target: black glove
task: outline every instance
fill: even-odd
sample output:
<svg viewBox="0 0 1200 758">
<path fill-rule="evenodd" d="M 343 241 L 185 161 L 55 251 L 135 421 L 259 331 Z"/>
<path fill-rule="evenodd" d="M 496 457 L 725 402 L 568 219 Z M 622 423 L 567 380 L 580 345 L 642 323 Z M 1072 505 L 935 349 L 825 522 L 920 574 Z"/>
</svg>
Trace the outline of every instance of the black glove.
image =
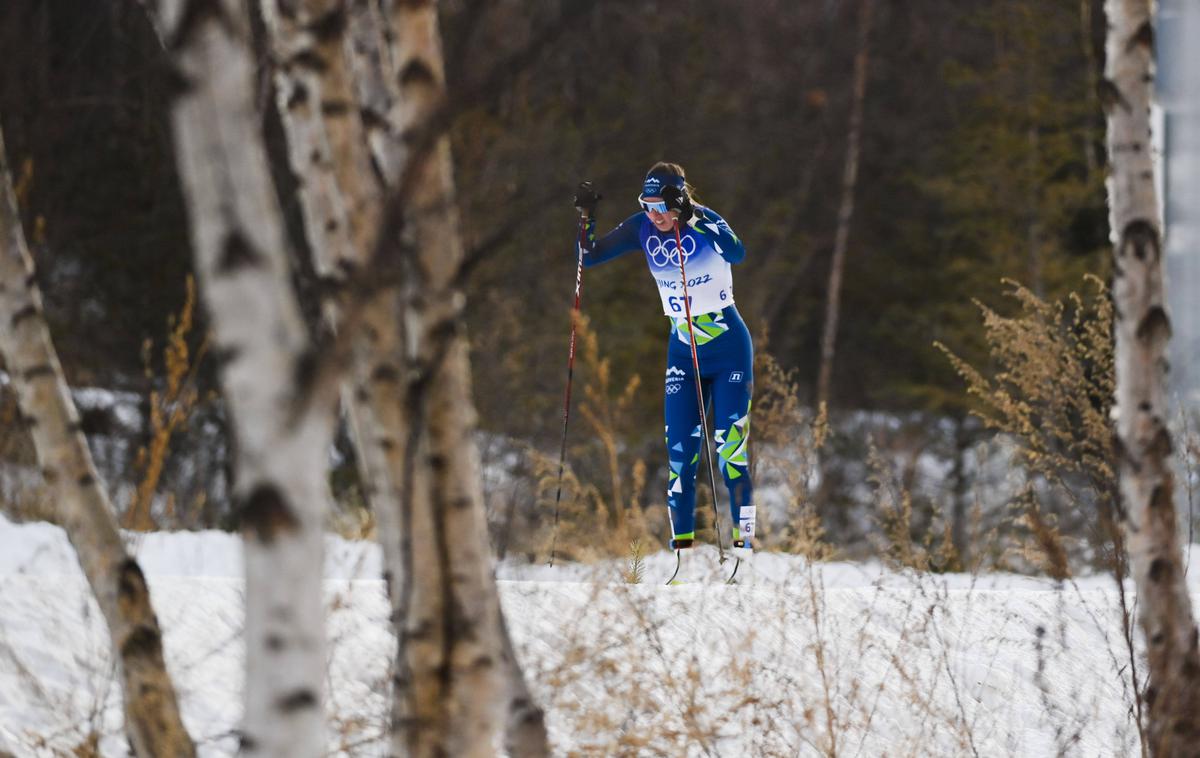
<svg viewBox="0 0 1200 758">
<path fill-rule="evenodd" d="M 575 207 L 583 214 L 590 216 L 594 214 L 596 207 L 602 196 L 593 186 L 590 181 L 584 181 L 578 185 L 574 199 Z"/>
<path fill-rule="evenodd" d="M 669 185 L 662 188 L 661 196 L 667 207 L 668 212 L 677 211 L 679 221 L 692 225 L 696 215 L 696 209 L 686 190 Z"/>
</svg>

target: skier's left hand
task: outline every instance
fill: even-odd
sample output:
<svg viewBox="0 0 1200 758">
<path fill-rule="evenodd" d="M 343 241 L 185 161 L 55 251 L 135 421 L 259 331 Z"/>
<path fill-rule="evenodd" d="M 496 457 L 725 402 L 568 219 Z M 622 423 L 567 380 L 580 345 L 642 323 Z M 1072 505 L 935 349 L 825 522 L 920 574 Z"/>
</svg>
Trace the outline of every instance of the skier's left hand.
<svg viewBox="0 0 1200 758">
<path fill-rule="evenodd" d="M 695 207 L 686 190 L 668 185 L 661 190 L 661 196 L 666 205 L 669 212 L 675 212 L 678 219 L 689 225 L 694 225 L 698 219 Z"/>
</svg>

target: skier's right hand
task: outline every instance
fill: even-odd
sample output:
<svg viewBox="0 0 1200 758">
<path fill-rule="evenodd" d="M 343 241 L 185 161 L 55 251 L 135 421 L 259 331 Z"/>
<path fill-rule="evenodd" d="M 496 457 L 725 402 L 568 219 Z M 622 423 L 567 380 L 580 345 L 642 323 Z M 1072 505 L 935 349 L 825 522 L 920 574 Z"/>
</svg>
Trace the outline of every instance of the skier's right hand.
<svg viewBox="0 0 1200 758">
<path fill-rule="evenodd" d="M 590 216 L 594 214 L 597 205 L 602 196 L 594 187 L 590 181 L 583 181 L 578 186 L 575 194 L 574 201 L 575 207 L 583 214 Z"/>
</svg>

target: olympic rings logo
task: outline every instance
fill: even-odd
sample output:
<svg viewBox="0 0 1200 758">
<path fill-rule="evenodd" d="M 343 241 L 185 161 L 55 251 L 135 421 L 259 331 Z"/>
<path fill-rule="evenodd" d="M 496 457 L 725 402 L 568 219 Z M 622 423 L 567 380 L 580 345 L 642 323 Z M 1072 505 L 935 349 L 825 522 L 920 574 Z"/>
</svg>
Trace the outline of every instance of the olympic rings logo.
<svg viewBox="0 0 1200 758">
<path fill-rule="evenodd" d="M 646 245 L 646 250 L 655 266 L 663 267 L 670 263 L 679 266 L 679 247 L 674 239 L 669 238 L 664 241 L 656 235 L 652 235 L 647 238 Z M 690 236 L 684 236 L 682 239 L 683 259 L 685 263 L 696 251 L 696 240 Z"/>
</svg>

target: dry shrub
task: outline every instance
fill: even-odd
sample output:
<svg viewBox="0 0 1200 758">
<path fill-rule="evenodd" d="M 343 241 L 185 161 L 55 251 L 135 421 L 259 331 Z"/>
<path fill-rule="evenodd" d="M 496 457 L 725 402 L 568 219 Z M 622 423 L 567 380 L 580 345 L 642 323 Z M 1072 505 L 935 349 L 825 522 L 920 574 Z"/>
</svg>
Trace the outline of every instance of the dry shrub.
<svg viewBox="0 0 1200 758">
<path fill-rule="evenodd" d="M 1045 553 L 1044 564 L 1065 575 L 1067 558 L 1089 559 L 1107 567 L 1111 562 L 1113 533 L 1105 527 L 1104 514 L 1113 512 L 1117 490 L 1109 422 L 1114 386 L 1111 328 L 1112 306 L 1104 282 L 1093 276 L 1086 276 L 1089 293 L 1069 295 L 1065 301 L 1045 302 L 1024 286 L 1005 280 L 1019 313 L 1008 318 L 980 303 L 991 368 L 986 374 L 938 343 L 979 403 L 974 411 L 989 427 L 1015 441 L 1020 462 L 1034 486 L 1027 487 L 1016 512 L 1031 540 L 1029 545 Z M 1061 534 L 1086 538 L 1087 551 L 1082 540 L 1073 544 Z"/>
<path fill-rule="evenodd" d="M 823 404 L 815 416 L 800 403 L 797 370 L 785 371 L 767 349 L 768 336 L 765 332 L 756 337 L 755 394 L 752 409 L 751 464 L 756 490 L 779 489 L 784 494 L 785 506 L 781 514 L 760 513 L 756 538 L 761 547 L 799 554 L 814 560 L 831 560 L 835 550 L 826 541 L 821 519 L 816 510 L 812 494 L 818 475 L 817 456 L 828 438 L 829 429 L 826 409 Z"/>
<path fill-rule="evenodd" d="M 593 590 L 592 615 L 577 618 L 563 632 L 562 644 L 555 643 L 555 656 L 524 665 L 534 687 L 545 693 L 551 719 L 571 737 L 573 756 L 717 754 L 722 740 L 747 728 L 772 728 L 759 721 L 759 714 L 766 716 L 751 668 L 738 653 L 754 643 L 753 637 L 729 642 L 727 655 L 713 661 L 698 654 L 699 645 L 676 645 L 674 630 L 667 629 L 653 595 L 662 588 L 595 583 Z M 595 633 L 600 627 L 606 631 L 602 637 Z M 600 700 L 590 695 L 603 691 Z M 615 592 L 616 599 L 602 597 Z"/>
<path fill-rule="evenodd" d="M 577 376 L 586 377 L 578 410 L 587 434 L 584 441 L 571 444 L 567 462 L 560 479 L 558 458 L 530 448 L 524 458 L 536 483 L 533 499 L 539 527 L 535 548 L 525 552 L 548 557 L 552 543 L 556 557 L 588 562 L 629 555 L 629 544 L 637 540 L 648 553 L 665 546 L 671 529 L 663 497 L 645 497 L 646 485 L 658 478 L 628 443 L 639 427 L 633 415 L 635 395 L 643 389 L 637 374 L 621 387 L 614 384 L 610 361 L 605 357 L 585 315 L 578 317 L 580 370 Z M 829 433 L 825 411 L 814 414 L 800 403 L 796 371 L 784 371 L 766 348 L 767 335 L 756 336 L 755 388 L 752 407 L 751 472 L 758 493 L 770 492 L 772 504 L 782 500 L 783 507 L 768 511 L 761 497 L 756 538 L 759 548 L 798 553 L 819 561 L 834 557 L 810 494 L 817 477 L 816 455 Z M 700 541 L 716 543 L 711 492 L 705 475 L 697 476 L 696 531 Z M 502 529 L 505 552 L 523 549 L 507 536 L 509 529 Z M 726 490 L 718 480 L 717 508 L 727 508 Z M 573 419 L 570 438 L 582 437 Z M 552 533 L 556 507 L 558 511 L 557 540 Z"/>
<path fill-rule="evenodd" d="M 373 510 L 360 503 L 353 502 L 348 504 L 337 501 L 336 505 L 328 514 L 326 520 L 326 531 L 331 532 L 347 540 L 357 540 L 374 541 L 376 537 L 376 518 Z"/>
<path fill-rule="evenodd" d="M 560 478 L 558 459 L 530 449 L 527 456 L 536 482 L 534 498 L 536 512 L 546 515 L 557 513 L 557 519 L 543 517 L 533 553 L 548 557 L 552 550 L 557 557 L 586 562 L 625 555 L 633 541 L 645 546 L 662 545 L 667 534 L 665 502 L 645 503 L 647 469 L 645 461 L 633 455 L 623 441 L 630 437 L 635 423 L 630 411 L 641 381 L 636 374 L 620 389 L 613 384 L 610 361 L 601 354 L 599 342 L 586 317 L 580 315 L 577 325 L 582 375 L 587 377 L 578 411 L 586 425 L 586 441 L 572 445 Z"/>
<path fill-rule="evenodd" d="M 628 565 L 624 575 L 625 583 L 634 584 L 641 584 L 645 578 L 646 569 L 644 549 L 640 539 L 636 539 L 629 545 Z"/>
<path fill-rule="evenodd" d="M 1143 748 L 1145 744 L 1138 654 L 1135 650 L 1132 613 L 1123 582 L 1127 569 L 1123 537 L 1116 523 L 1119 501 L 1110 419 L 1115 386 L 1112 332 L 1113 308 L 1106 285 L 1096 276 L 1084 277 L 1091 292 L 1070 294 L 1066 300 L 1048 303 L 1017 283 L 1007 281 L 1020 312 L 1007 318 L 980 304 L 992 369 L 987 375 L 939 344 L 980 404 L 974 412 L 990 427 L 1014 441 L 1027 475 L 1026 485 L 1012 503 L 1017 548 L 1014 552 L 1024 566 L 1010 566 L 1002 559 L 1000 568 L 1034 567 L 1060 581 L 1070 581 L 1072 560 L 1086 559 L 1114 575 L 1127 663 L 1120 666 L 1121 677 Z M 1185 445 L 1184 468 L 1190 463 Z"/>
<path fill-rule="evenodd" d="M 868 476 L 875 493 L 877 510 L 875 516 L 878 525 L 877 550 L 893 567 L 912 569 L 923 572 L 963 571 L 963 563 L 954 544 L 950 522 L 934 517 L 924 529 L 914 523 L 912 492 L 897 477 L 872 440 L 868 442 Z"/>
<path fill-rule="evenodd" d="M 1021 542 L 1021 558 L 1056 580 L 1064 580 L 1073 575 L 1070 568 L 1066 543 L 1057 525 L 1057 519 L 1052 515 L 1043 514 L 1036 493 L 1028 486 L 1015 501 L 1013 506 L 1020 511 L 1014 523 L 1027 532 L 1028 538 Z"/>
<path fill-rule="evenodd" d="M 208 337 L 203 338 L 193 357 L 188 341 L 192 331 L 196 294 L 194 279 L 189 274 L 186 284 L 186 297 L 178 315 L 168 317 L 168 337 L 162 351 L 162 382 L 156 379 L 153 364 L 154 343 L 148 337 L 143 344 L 142 353 L 145 376 L 152 386 L 149 398 L 150 441 L 138 450 L 135 467 L 140 473 L 140 479 L 132 501 L 122 516 L 122 527 L 146 532 L 158 528 L 162 520 L 179 521 L 175 497 L 168 494 L 162 515 L 153 514 L 153 504 L 164 469 L 173 436 L 186 426 L 199 401 L 196 375 L 208 345 Z M 203 494 L 194 502 L 185 505 L 193 512 L 204 507 Z"/>
</svg>

